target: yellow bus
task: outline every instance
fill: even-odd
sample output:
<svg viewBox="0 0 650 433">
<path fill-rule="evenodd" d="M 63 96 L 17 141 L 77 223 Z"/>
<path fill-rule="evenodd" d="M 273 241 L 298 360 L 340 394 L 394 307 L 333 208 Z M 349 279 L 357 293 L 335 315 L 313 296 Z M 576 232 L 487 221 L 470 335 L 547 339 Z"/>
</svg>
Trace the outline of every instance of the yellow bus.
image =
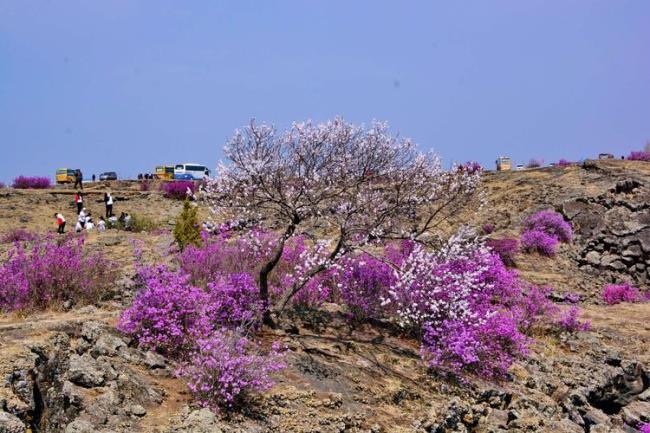
<svg viewBox="0 0 650 433">
<path fill-rule="evenodd" d="M 156 179 L 167 180 L 173 180 L 174 178 L 174 166 L 170 166 L 168 165 L 166 166 L 157 166 L 155 169 L 155 173 L 154 175 Z"/>
<path fill-rule="evenodd" d="M 56 170 L 56 176 L 55 176 L 57 184 L 74 183 L 75 181 L 75 177 L 76 169 L 61 168 Z"/>
</svg>

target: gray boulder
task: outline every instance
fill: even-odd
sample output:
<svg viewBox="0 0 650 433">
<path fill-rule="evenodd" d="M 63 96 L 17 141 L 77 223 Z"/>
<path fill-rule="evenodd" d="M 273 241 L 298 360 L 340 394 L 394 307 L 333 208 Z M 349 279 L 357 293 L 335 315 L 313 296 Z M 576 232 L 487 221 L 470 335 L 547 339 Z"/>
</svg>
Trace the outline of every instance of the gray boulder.
<svg viewBox="0 0 650 433">
<path fill-rule="evenodd" d="M 87 354 L 81 356 L 74 354 L 70 356 L 69 364 L 68 377 L 71 382 L 78 385 L 89 388 L 92 387 L 101 386 L 104 382 L 104 373 L 97 365 L 94 359 Z"/>
<path fill-rule="evenodd" d="M 13 415 L 4 411 L 0 411 L 0 433 L 23 433 L 26 431 L 26 427 L 20 419 Z"/>
</svg>

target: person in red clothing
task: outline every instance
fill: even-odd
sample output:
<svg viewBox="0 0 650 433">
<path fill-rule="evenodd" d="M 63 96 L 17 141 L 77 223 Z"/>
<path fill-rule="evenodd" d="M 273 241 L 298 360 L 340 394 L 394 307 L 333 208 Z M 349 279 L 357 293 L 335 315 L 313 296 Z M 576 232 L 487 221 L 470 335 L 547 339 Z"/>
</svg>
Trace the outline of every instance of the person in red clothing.
<svg viewBox="0 0 650 433">
<path fill-rule="evenodd" d="M 83 208 L 83 196 L 81 191 L 78 191 L 75 196 L 74 199 L 75 203 L 77 207 L 77 214 L 79 214 Z"/>
<path fill-rule="evenodd" d="M 54 216 L 56 218 L 58 227 L 57 232 L 57 233 L 62 234 L 64 233 L 65 226 L 66 222 L 65 219 L 62 214 L 58 213 L 55 213 Z"/>
</svg>

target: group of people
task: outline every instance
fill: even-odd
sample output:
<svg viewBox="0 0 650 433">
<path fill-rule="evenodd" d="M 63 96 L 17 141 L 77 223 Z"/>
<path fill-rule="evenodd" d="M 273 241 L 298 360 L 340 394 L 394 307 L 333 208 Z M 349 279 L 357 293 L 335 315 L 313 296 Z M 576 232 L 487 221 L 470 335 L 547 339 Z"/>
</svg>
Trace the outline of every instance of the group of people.
<svg viewBox="0 0 650 433">
<path fill-rule="evenodd" d="M 78 217 L 75 226 L 75 231 L 80 232 L 83 230 L 93 230 L 96 226 L 99 231 L 106 231 L 107 220 L 111 226 L 115 226 L 119 219 L 113 215 L 113 206 L 114 200 L 112 195 L 109 191 L 104 194 L 105 216 L 100 216 L 96 225 L 93 220 L 91 212 L 84 206 L 85 198 L 81 190 L 78 190 L 74 198 Z M 61 234 L 65 232 L 66 221 L 63 215 L 59 211 L 53 215 L 57 222 L 57 232 Z M 123 212 L 120 218 L 125 227 L 130 227 L 131 217 L 127 214 Z M 79 183 L 83 178 L 79 169 L 75 177 L 75 183 L 79 179 Z"/>
</svg>

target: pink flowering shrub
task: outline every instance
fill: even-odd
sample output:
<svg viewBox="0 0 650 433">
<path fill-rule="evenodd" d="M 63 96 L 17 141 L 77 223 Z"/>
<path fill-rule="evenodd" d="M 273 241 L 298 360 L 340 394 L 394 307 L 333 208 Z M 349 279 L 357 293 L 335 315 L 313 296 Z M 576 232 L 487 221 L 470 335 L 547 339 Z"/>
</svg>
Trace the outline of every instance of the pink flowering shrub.
<svg viewBox="0 0 650 433">
<path fill-rule="evenodd" d="M 15 228 L 6 233 L 0 237 L 0 243 L 9 243 L 31 241 L 38 239 L 38 235 L 21 228 Z"/>
<path fill-rule="evenodd" d="M 510 267 L 515 266 L 515 257 L 519 249 L 519 242 L 515 239 L 506 238 L 504 239 L 488 239 L 486 242 L 486 246 L 490 248 L 494 253 L 498 254 L 502 261 L 505 265 Z"/>
<path fill-rule="evenodd" d="M 196 186 L 194 182 L 190 181 L 179 180 L 177 181 L 173 181 L 165 182 L 161 185 L 161 189 L 163 192 L 164 197 L 179 200 L 184 200 L 187 196 L 188 188 L 193 194 L 196 190 Z"/>
<path fill-rule="evenodd" d="M 181 272 L 188 274 L 193 285 L 200 287 L 207 287 L 208 283 L 214 281 L 220 276 L 224 274 L 246 272 L 253 274 L 257 274 L 262 261 L 271 254 L 271 242 L 276 238 L 273 234 L 255 230 L 251 230 L 242 236 L 232 237 L 226 232 L 216 235 L 203 234 L 203 242 L 201 246 L 188 246 L 176 256 Z"/>
<path fill-rule="evenodd" d="M 249 273 L 236 273 L 221 277 L 207 285 L 209 300 L 208 313 L 211 321 L 218 325 L 231 328 L 242 327 L 246 328 L 259 326 L 265 306 L 260 299 L 255 280 Z"/>
<path fill-rule="evenodd" d="M 169 271 L 164 265 L 153 268 L 142 268 L 139 277 L 145 287 L 135 296 L 132 306 L 123 311 L 119 320 L 118 329 L 134 338 L 140 346 L 172 356 L 178 356 L 192 348 L 196 340 L 209 334 L 213 328 L 209 315 L 210 309 L 210 296 L 202 290 L 188 284 L 188 277 Z"/>
<path fill-rule="evenodd" d="M 98 253 L 87 253 L 83 247 L 83 239 L 74 240 L 70 238 L 59 239 L 47 238 L 36 238 L 30 246 L 17 243 L 9 253 L 7 260 L 0 265 L 0 311 L 44 309 L 51 306 L 57 307 L 67 301 L 80 305 L 94 303 L 107 296 L 115 279 L 115 266 Z"/>
<path fill-rule="evenodd" d="M 549 318 L 556 317 L 559 312 L 559 308 L 549 300 L 552 289 L 549 287 L 530 286 L 523 290 L 521 300 L 517 308 L 521 326 L 524 331 L 529 331 L 538 322 L 540 317 Z"/>
<path fill-rule="evenodd" d="M 628 155 L 627 159 L 629 160 L 646 161 L 650 161 L 650 152 L 644 151 L 633 151 Z"/>
<path fill-rule="evenodd" d="M 530 159 L 528 163 L 526 164 L 526 168 L 538 168 L 543 166 L 544 161 L 541 159 Z"/>
<path fill-rule="evenodd" d="M 431 323 L 427 322 L 424 327 L 424 335 L 422 340 L 421 355 L 430 368 L 437 368 L 455 375 L 468 372 L 488 378 L 500 378 L 504 377 L 517 356 L 526 355 L 528 339 L 519 331 L 516 318 L 504 313 L 498 312 L 481 320 L 465 323 L 461 321 L 448 319 L 435 326 Z"/>
<path fill-rule="evenodd" d="M 13 182 L 12 187 L 18 189 L 43 189 L 50 188 L 51 182 L 49 178 L 45 177 L 34 177 L 20 176 L 15 178 Z"/>
<path fill-rule="evenodd" d="M 493 224 L 491 223 L 487 223 L 483 225 L 481 229 L 482 230 L 482 234 L 487 235 L 492 234 L 495 228 Z"/>
<path fill-rule="evenodd" d="M 572 226 L 567 222 L 566 222 L 561 214 L 549 209 L 540 211 L 530 216 L 524 221 L 523 228 L 524 231 L 540 231 L 555 237 L 562 242 L 570 242 L 573 236 Z"/>
<path fill-rule="evenodd" d="M 356 257 L 349 257 L 341 264 L 342 270 L 337 277 L 337 285 L 342 302 L 350 309 L 351 318 L 356 321 L 372 318 L 379 318 L 385 316 L 386 309 L 382 307 L 381 299 L 389 296 L 388 290 L 396 283 L 396 277 L 394 271 L 388 264 L 367 254 L 362 254 Z"/>
<path fill-rule="evenodd" d="M 576 164 L 573 162 L 569 161 L 565 159 L 560 159 L 558 163 L 556 164 L 560 167 L 565 167 L 570 166 Z"/>
<path fill-rule="evenodd" d="M 576 306 L 572 306 L 561 313 L 558 318 L 556 323 L 560 330 L 570 332 L 580 332 L 587 331 L 591 329 L 591 323 L 588 321 L 579 321 L 580 309 Z"/>
<path fill-rule="evenodd" d="M 639 290 L 628 283 L 621 284 L 612 284 L 604 286 L 603 295 L 603 299 L 609 306 L 623 302 L 628 302 L 632 303 L 641 301 L 641 296 Z"/>
<path fill-rule="evenodd" d="M 147 180 L 145 180 L 141 182 L 139 187 L 140 191 L 145 192 L 149 191 L 150 189 L 150 182 Z"/>
<path fill-rule="evenodd" d="M 4 182 L 0 181 L 0 189 L 6 188 L 6 186 Z"/>
<path fill-rule="evenodd" d="M 196 349 L 191 353 L 188 360 L 182 364 L 176 373 L 187 381 L 190 391 L 200 406 L 209 408 L 216 412 L 223 408 L 231 408 L 237 405 L 251 392 L 261 392 L 269 389 L 275 384 L 271 375 L 285 368 L 279 345 L 274 343 L 272 349 L 266 354 L 252 341 L 238 332 L 222 330 L 197 341 Z"/>
<path fill-rule="evenodd" d="M 525 251 L 530 253 L 534 252 L 544 256 L 550 257 L 555 255 L 555 250 L 557 246 L 558 242 L 557 238 L 542 231 L 538 230 L 533 230 L 531 231 L 526 231 L 522 234 L 520 239 L 522 248 Z"/>
<path fill-rule="evenodd" d="M 506 269 L 498 256 L 480 244 L 453 240 L 438 251 L 431 252 L 418 245 L 414 246 L 409 255 L 405 257 L 396 273 L 395 281 L 388 290 L 388 295 L 382 299 L 384 308 L 391 313 L 402 327 L 417 335 L 421 335 L 421 355 L 430 367 L 442 370 L 453 375 L 476 374 L 486 377 L 502 377 L 515 358 L 524 354 L 527 340 L 520 328 L 522 315 L 518 312 L 522 297 L 520 285 L 515 273 Z"/>
<path fill-rule="evenodd" d="M 638 428 L 639 428 L 640 433 L 650 433 L 650 423 L 642 423 L 644 424 L 640 424 Z"/>
</svg>

